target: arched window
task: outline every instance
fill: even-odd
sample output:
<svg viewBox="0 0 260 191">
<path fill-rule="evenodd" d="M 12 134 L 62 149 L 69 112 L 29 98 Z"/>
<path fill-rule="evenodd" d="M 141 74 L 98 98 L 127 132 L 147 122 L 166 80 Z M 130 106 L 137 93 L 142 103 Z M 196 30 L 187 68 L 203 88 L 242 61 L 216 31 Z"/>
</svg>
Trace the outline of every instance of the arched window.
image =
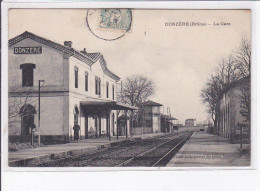
<svg viewBox="0 0 260 191">
<path fill-rule="evenodd" d="M 35 69 L 35 64 L 21 64 L 20 67 L 21 70 L 22 68 L 22 87 L 32 87 L 33 85 L 33 81 L 34 77 L 33 73 L 33 69 Z"/>
<path fill-rule="evenodd" d="M 32 128 L 35 128 L 34 119 L 34 114 L 36 113 L 36 109 L 32 105 L 28 104 L 25 105 L 20 108 L 19 114 L 21 117 L 21 134 L 24 135 L 30 135 L 31 133 Z"/>
<path fill-rule="evenodd" d="M 106 82 L 106 97 L 109 98 L 109 82 Z"/>
<path fill-rule="evenodd" d="M 95 77 L 95 92 L 97 95 L 101 95 L 101 78 L 99 77 Z"/>
<path fill-rule="evenodd" d="M 114 84 L 112 86 L 112 98 L 114 101 L 115 97 L 115 91 L 114 93 L 115 89 Z"/>
<path fill-rule="evenodd" d="M 88 74 L 89 73 L 85 72 L 85 91 L 88 91 Z"/>
<path fill-rule="evenodd" d="M 78 68 L 76 67 L 75 66 L 74 71 L 75 84 L 75 88 L 78 88 Z"/>
</svg>

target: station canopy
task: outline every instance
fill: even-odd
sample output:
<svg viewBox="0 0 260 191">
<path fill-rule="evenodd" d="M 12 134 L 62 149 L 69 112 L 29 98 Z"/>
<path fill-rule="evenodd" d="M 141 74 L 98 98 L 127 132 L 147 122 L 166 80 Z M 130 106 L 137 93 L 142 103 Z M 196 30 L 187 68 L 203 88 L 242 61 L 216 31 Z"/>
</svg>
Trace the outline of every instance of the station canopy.
<svg viewBox="0 0 260 191">
<path fill-rule="evenodd" d="M 130 105 L 114 101 L 106 100 L 102 99 L 88 98 L 87 99 L 80 102 L 81 105 L 84 106 L 93 107 L 97 109 L 104 109 L 121 110 L 137 110 L 138 108 Z"/>
</svg>

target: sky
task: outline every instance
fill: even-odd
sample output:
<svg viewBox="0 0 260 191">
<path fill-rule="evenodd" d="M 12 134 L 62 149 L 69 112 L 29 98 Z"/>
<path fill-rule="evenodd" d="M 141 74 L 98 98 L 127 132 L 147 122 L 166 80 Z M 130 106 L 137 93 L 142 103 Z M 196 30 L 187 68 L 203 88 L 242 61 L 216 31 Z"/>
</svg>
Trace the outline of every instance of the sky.
<svg viewBox="0 0 260 191">
<path fill-rule="evenodd" d="M 134 75 L 143 75 L 153 80 L 156 85 L 156 93 L 149 99 L 164 105 L 166 112 L 166 107 L 171 108 L 171 115 L 178 119 L 183 123 L 186 118 L 195 118 L 199 121 L 203 121 L 207 119 L 208 115 L 206 111 L 206 106 L 201 103 L 200 92 L 209 76 L 213 73 L 220 60 L 230 55 L 239 45 L 242 36 L 246 35 L 250 37 L 251 29 L 251 24 L 250 11 L 246 10 L 146 10 L 138 9 L 132 10 L 132 21 L 131 30 L 125 34 L 122 38 L 112 41 L 106 41 L 98 38 L 93 35 L 88 28 L 86 22 L 87 9 L 9 9 L 9 39 L 27 31 L 59 43 L 69 40 L 73 42 L 72 47 L 81 51 L 85 47 L 87 52 L 101 52 L 107 62 L 108 68 L 124 80 L 126 77 Z M 207 23 L 207 26 L 165 26 L 169 23 L 174 22 L 194 22 Z M 231 23 L 228 25 L 213 25 L 221 22 L 226 23 Z"/>
</svg>

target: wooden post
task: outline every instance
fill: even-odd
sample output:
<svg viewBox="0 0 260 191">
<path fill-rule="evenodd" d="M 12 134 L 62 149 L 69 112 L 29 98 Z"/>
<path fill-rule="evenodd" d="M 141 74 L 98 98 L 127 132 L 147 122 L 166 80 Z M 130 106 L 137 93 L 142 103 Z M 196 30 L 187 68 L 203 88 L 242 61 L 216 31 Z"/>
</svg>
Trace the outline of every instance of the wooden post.
<svg viewBox="0 0 260 191">
<path fill-rule="evenodd" d="M 107 120 L 108 126 L 108 130 L 109 142 L 111 140 L 110 129 L 110 110 L 109 108 Z"/>
<path fill-rule="evenodd" d="M 40 147 L 41 139 L 40 124 L 40 98 L 41 94 L 40 89 L 41 87 L 40 86 L 41 80 L 39 80 L 38 83 L 38 143 Z"/>
<path fill-rule="evenodd" d="M 133 110 L 131 110 L 131 116 L 130 121 L 131 119 L 130 124 L 130 134 L 132 138 L 133 136 Z"/>
<path fill-rule="evenodd" d="M 20 142 L 23 142 L 23 127 L 24 129 L 23 124 L 23 116 L 21 116 L 21 135 Z"/>
<path fill-rule="evenodd" d="M 242 139 L 243 141 L 242 134 L 242 125 L 238 124 L 240 127 L 240 149 L 242 149 Z"/>
<path fill-rule="evenodd" d="M 118 122 L 118 118 L 117 119 L 117 123 L 116 121 L 117 127 L 117 140 L 119 137 L 118 138 L 119 132 L 118 134 L 119 127 Z M 118 110 L 116 111 L 118 112 Z M 117 114 L 118 117 L 118 113 Z"/>
<path fill-rule="evenodd" d="M 127 139 L 128 137 L 127 124 L 128 124 L 127 117 L 127 110 L 125 110 L 126 122 L 126 128 L 125 130 L 126 136 Z"/>
</svg>

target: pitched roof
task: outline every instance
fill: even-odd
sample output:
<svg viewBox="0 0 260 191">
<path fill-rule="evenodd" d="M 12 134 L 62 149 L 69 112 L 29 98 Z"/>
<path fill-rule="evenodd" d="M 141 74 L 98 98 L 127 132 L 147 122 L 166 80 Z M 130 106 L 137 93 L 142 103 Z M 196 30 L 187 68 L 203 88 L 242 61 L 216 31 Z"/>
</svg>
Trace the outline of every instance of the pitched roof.
<svg viewBox="0 0 260 191">
<path fill-rule="evenodd" d="M 187 119 L 184 121 L 196 121 L 196 119 Z"/>
<path fill-rule="evenodd" d="M 88 57 L 94 60 L 96 60 L 100 55 L 100 53 L 90 53 L 86 52 L 85 48 L 83 51 L 79 51 Z"/>
<path fill-rule="evenodd" d="M 231 88 L 238 87 L 244 84 L 249 83 L 250 83 L 250 75 L 249 75 L 245 77 L 230 83 L 224 84 L 224 86 L 222 92 L 223 93 L 224 93 L 231 89 Z"/>
<path fill-rule="evenodd" d="M 142 105 L 149 106 L 162 106 L 162 104 L 158 103 L 157 103 L 153 101 L 147 100 L 149 101 L 145 101 Z"/>
<path fill-rule="evenodd" d="M 105 74 L 114 79 L 117 81 L 121 80 L 120 79 L 118 76 L 113 73 L 108 69 L 105 61 L 102 54 L 98 52 L 96 53 L 88 53 L 83 51 L 79 51 L 71 47 L 65 46 L 55 42 L 42 37 L 36 35 L 27 31 L 25 31 L 25 32 L 9 40 L 9 47 L 27 38 L 29 38 L 35 41 L 51 47 L 69 54 L 70 55 L 76 58 L 81 61 L 82 61 L 91 66 L 99 60 L 100 60 L 101 65 L 103 70 Z"/>
</svg>

